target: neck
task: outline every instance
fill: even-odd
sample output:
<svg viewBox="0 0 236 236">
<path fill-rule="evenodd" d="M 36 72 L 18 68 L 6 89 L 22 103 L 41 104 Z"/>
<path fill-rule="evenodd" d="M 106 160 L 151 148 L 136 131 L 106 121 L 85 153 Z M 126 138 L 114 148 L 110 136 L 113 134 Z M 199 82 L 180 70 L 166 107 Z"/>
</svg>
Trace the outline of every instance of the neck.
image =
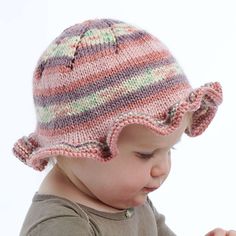
<svg viewBox="0 0 236 236">
<path fill-rule="evenodd" d="M 68 199 L 72 201 L 89 207 L 97 210 L 111 213 L 118 212 L 122 211 L 122 210 L 114 208 L 105 204 L 95 197 L 83 183 L 77 178 L 71 174 L 70 176 L 65 173 L 62 168 L 61 168 L 56 164 L 52 169 L 47 175 L 40 186 L 38 193 L 41 194 L 49 194 L 54 195 Z"/>
</svg>

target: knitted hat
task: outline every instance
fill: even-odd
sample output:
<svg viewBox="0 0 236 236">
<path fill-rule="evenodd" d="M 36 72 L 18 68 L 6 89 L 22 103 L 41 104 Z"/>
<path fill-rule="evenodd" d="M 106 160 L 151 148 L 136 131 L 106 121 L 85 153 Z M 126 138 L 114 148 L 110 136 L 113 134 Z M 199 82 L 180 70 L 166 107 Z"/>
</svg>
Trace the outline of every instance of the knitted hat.
<svg viewBox="0 0 236 236">
<path fill-rule="evenodd" d="M 37 170 L 43 170 L 47 164 L 50 157 L 61 155 L 73 158 L 90 158 L 101 161 L 107 161 L 118 154 L 117 143 L 118 135 L 124 127 L 130 124 L 141 124 L 161 135 L 168 135 L 178 128 L 183 117 L 186 112 L 193 112 L 192 125 L 185 132 L 190 136 L 200 135 L 207 127 L 213 118 L 218 106 L 222 101 L 222 91 L 219 82 L 205 84 L 198 89 L 193 89 L 181 68 L 166 46 L 157 38 L 144 30 L 121 21 L 110 19 L 94 19 L 75 25 L 64 30 L 49 46 L 40 58 L 34 72 L 33 81 L 33 95 L 37 119 L 37 125 L 35 131 L 28 136 L 20 139 L 14 145 L 13 152 L 23 162 Z"/>
</svg>

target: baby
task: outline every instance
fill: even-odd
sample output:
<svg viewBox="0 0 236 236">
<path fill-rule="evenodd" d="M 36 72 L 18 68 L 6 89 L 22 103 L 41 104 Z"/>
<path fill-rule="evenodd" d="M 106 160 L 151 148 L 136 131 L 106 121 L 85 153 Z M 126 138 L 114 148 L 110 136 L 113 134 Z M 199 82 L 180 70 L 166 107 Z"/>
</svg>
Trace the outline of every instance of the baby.
<svg viewBox="0 0 236 236">
<path fill-rule="evenodd" d="M 208 126 L 216 113 L 218 105 L 223 101 L 220 83 L 209 83 L 197 89 L 193 89 L 181 68 L 166 46 L 154 36 L 142 29 L 118 20 L 108 19 L 94 19 L 77 24 L 66 29 L 52 42 L 39 59 L 33 75 L 33 95 L 37 118 L 37 126 L 34 132 L 16 142 L 13 149 L 14 154 L 23 162 L 36 170 L 42 171 L 51 159 L 54 165 L 43 181 L 35 195 L 21 230 L 20 236 L 48 235 L 53 236 L 97 235 L 122 236 L 169 236 L 176 235 L 166 226 L 164 216 L 157 211 L 148 197 L 149 193 L 159 188 L 168 176 L 171 165 L 171 150 L 185 132 L 189 136 L 199 136 Z M 236 232 L 217 229 L 207 235 L 228 235 L 235 236 Z"/>
</svg>

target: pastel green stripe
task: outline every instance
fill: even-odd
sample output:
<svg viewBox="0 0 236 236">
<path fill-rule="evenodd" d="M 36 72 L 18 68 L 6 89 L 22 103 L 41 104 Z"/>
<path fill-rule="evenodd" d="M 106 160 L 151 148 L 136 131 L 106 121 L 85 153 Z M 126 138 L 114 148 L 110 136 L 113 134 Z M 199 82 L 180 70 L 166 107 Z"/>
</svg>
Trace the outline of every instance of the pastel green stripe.
<svg viewBox="0 0 236 236">
<path fill-rule="evenodd" d="M 57 116 L 54 111 L 57 111 L 57 114 L 62 114 L 65 116 L 78 114 L 94 108 L 106 103 L 120 95 L 121 91 L 125 95 L 123 91 L 132 92 L 155 83 L 164 79 L 165 79 L 165 75 L 157 77 L 156 74 L 160 74 L 160 69 L 166 73 L 174 71 L 178 73 L 175 74 L 182 74 L 182 71 L 180 67 L 177 67 L 177 64 L 171 64 L 173 65 L 154 69 L 147 69 L 144 73 L 137 77 L 133 77 L 125 81 L 121 84 L 117 86 L 113 87 L 113 89 L 107 88 L 98 92 L 81 99 L 67 104 L 66 109 L 70 108 L 70 112 L 64 110 L 60 105 L 56 105 L 45 107 L 41 107 L 37 106 L 36 111 L 39 121 L 43 123 L 47 123 L 56 118 Z M 106 94 L 110 94 L 112 90 L 114 97 L 107 97 Z"/>
<path fill-rule="evenodd" d="M 115 43 L 116 40 L 112 32 L 109 28 L 104 28 L 106 29 L 99 29 L 101 30 L 96 29 L 92 29 L 88 31 L 84 34 L 85 36 L 86 37 L 82 39 L 84 40 L 85 38 L 86 42 L 86 45 L 90 46 L 91 45 L 101 44 L 108 43 Z"/>
<path fill-rule="evenodd" d="M 46 107 L 42 107 L 36 106 L 37 121 L 40 122 L 46 123 L 51 121 L 55 116 L 56 115 L 52 114 L 52 106 Z"/>
<path fill-rule="evenodd" d="M 115 31 L 115 35 L 118 36 L 124 35 L 126 34 L 130 34 L 134 32 L 138 31 L 138 29 L 133 27 L 126 24 L 116 24 L 113 30 Z"/>
<path fill-rule="evenodd" d="M 45 61 L 49 58 L 56 57 L 62 57 L 64 56 L 73 57 L 74 55 L 77 43 L 80 41 L 80 36 L 72 36 L 74 37 L 66 38 L 65 43 L 63 43 L 57 44 L 53 42 L 50 46 L 49 44 L 49 46 L 45 52 L 42 56 L 42 60 L 46 60 Z M 74 47 L 72 46 L 75 45 Z"/>
<path fill-rule="evenodd" d="M 99 29 L 92 29 L 87 31 L 84 35 L 86 37 L 86 44 L 89 45 L 93 45 L 107 43 L 114 43 L 116 42 L 116 38 L 114 36 L 119 36 L 132 33 L 132 32 L 137 31 L 135 28 L 127 27 L 127 25 L 123 24 L 116 24 L 111 30 L 110 26 L 109 28 Z"/>
</svg>

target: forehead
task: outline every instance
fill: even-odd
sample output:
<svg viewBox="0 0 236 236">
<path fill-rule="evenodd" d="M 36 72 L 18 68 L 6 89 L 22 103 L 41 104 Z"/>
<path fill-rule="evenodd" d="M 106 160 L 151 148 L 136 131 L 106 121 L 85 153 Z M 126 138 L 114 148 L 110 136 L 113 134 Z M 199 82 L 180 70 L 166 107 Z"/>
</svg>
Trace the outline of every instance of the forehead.
<svg viewBox="0 0 236 236">
<path fill-rule="evenodd" d="M 162 146 L 169 145 L 173 145 L 177 142 L 178 142 L 182 135 L 185 130 L 189 124 L 189 120 L 188 117 L 184 117 L 180 125 L 174 132 L 169 135 L 163 136 L 165 135 L 160 135 L 151 129 L 143 125 L 137 124 L 131 124 L 125 127 L 121 132 L 118 139 L 118 143 L 123 143 L 136 145 L 144 147 L 155 147 L 158 145 L 164 145 Z"/>
</svg>

